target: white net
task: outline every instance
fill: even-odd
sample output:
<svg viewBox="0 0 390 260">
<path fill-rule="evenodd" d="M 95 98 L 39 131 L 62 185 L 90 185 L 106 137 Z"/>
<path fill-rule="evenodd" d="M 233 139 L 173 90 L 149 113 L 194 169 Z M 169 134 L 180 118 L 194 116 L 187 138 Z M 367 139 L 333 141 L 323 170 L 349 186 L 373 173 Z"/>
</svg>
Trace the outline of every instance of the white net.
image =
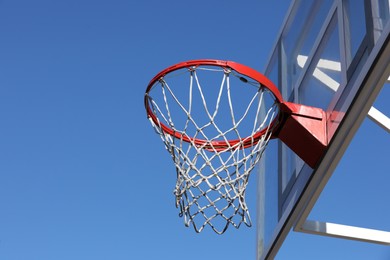
<svg viewBox="0 0 390 260">
<path fill-rule="evenodd" d="M 185 226 L 193 225 L 197 233 L 201 232 L 207 224 L 218 234 L 224 233 L 230 224 L 237 228 L 243 223 L 251 227 L 251 221 L 245 199 L 245 194 L 249 176 L 259 160 L 272 134 L 273 122 L 278 113 L 278 107 L 271 92 L 256 82 L 232 70 L 218 67 L 197 66 L 178 70 L 159 79 L 146 95 L 152 112 L 157 120 L 150 120 L 154 128 L 163 141 L 175 164 L 177 173 L 177 180 L 174 192 L 176 199 L 176 205 L 180 211 L 179 215 L 184 218 Z M 171 128 L 170 132 L 165 131 L 165 127 Z M 259 132 L 265 133 L 258 137 Z"/>
</svg>

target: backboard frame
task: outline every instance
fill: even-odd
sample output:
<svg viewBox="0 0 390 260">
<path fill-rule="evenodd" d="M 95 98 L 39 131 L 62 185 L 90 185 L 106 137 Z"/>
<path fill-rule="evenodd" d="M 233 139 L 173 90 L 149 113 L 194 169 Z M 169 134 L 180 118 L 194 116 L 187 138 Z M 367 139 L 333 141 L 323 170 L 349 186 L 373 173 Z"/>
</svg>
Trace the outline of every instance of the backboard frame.
<svg viewBox="0 0 390 260">
<path fill-rule="evenodd" d="M 390 241 L 390 233 L 386 231 L 380 231 L 330 223 L 306 220 L 312 209 L 362 122 L 366 116 L 375 120 L 371 107 L 382 87 L 390 74 L 390 25 L 389 21 L 379 34 L 376 30 L 377 26 L 374 20 L 375 10 L 378 0 L 364 0 L 364 8 L 367 19 L 366 33 L 354 56 L 348 56 L 347 53 L 352 53 L 348 44 L 349 39 L 345 21 L 346 1 L 340 0 L 334 0 L 330 8 L 329 12 L 315 42 L 315 46 L 309 56 L 298 82 L 302 81 L 309 68 L 324 37 L 329 37 L 328 28 L 336 18 L 340 44 L 340 63 L 344 85 L 330 105 L 332 109 L 336 106 L 338 101 L 343 98 L 343 104 L 346 114 L 335 131 L 328 150 L 317 169 L 313 170 L 305 164 L 297 165 L 296 178 L 286 185 L 288 192 L 285 194 L 279 189 L 279 206 L 278 222 L 269 243 L 263 247 L 257 259 L 273 259 L 277 253 L 291 229 L 302 232 L 386 244 Z M 270 74 L 275 57 L 283 60 L 281 42 L 284 36 L 286 28 L 291 25 L 291 20 L 297 13 L 297 8 L 302 1 L 293 1 L 291 5 L 271 54 L 265 74 Z M 290 97 L 284 88 L 287 81 L 279 76 L 287 73 L 283 61 L 278 60 L 278 81 L 275 85 L 282 86 L 281 92 L 286 100 L 291 101 L 298 99 L 297 93 Z M 279 157 L 283 158 L 282 144 L 279 144 Z M 335 229 L 324 229 L 325 225 L 335 227 Z M 363 233 L 361 237 L 356 236 L 356 231 Z M 279 166 L 282 170 L 284 161 L 280 161 Z M 348 94 L 342 92 L 348 86 Z M 279 188 L 281 187 L 281 179 L 279 174 Z M 383 123 L 382 127 L 389 131 Z"/>
</svg>

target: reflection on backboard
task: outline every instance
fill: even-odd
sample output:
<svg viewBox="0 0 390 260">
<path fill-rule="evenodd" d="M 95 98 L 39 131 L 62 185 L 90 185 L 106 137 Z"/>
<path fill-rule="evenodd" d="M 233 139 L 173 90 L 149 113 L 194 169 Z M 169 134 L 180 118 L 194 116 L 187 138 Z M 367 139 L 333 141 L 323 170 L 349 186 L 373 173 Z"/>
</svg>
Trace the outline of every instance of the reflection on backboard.
<svg viewBox="0 0 390 260">
<path fill-rule="evenodd" d="M 265 73 L 279 88 L 285 100 L 306 105 L 322 108 L 327 114 L 327 127 L 329 147 L 321 162 L 316 169 L 310 168 L 286 146 L 281 143 L 269 146 L 266 151 L 266 169 L 261 168 L 258 186 L 258 214 L 257 218 L 258 234 L 258 259 L 273 259 L 288 233 L 293 227 L 294 230 L 331 236 L 336 236 L 381 243 L 390 243 L 390 232 L 370 230 L 328 223 L 313 222 L 306 219 L 317 199 L 336 167 L 363 120 L 367 116 L 390 133 L 389 119 L 383 112 L 371 106 L 390 74 L 389 16 L 390 12 L 388 0 L 322 0 L 318 1 L 296 0 L 291 5 L 267 66 Z M 320 227 L 334 227 L 336 231 L 330 232 Z M 361 237 L 354 236 L 354 232 L 360 232 Z M 273 175 L 272 168 L 276 169 Z M 352 230 L 349 234 L 347 230 Z"/>
</svg>

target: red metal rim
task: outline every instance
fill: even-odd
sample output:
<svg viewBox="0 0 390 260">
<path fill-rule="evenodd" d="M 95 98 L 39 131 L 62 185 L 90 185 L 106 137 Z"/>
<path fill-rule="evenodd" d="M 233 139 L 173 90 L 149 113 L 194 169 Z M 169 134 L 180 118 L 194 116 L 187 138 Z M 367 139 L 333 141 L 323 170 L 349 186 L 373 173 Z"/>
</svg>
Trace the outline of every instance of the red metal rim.
<svg viewBox="0 0 390 260">
<path fill-rule="evenodd" d="M 147 87 L 145 94 L 144 102 L 147 114 L 147 115 L 153 122 L 161 127 L 162 131 L 176 138 L 181 139 L 184 141 L 193 143 L 209 150 L 216 151 L 220 151 L 236 145 L 243 140 L 238 139 L 225 141 L 214 141 L 210 142 L 206 140 L 188 137 L 188 136 L 174 130 L 168 126 L 160 122 L 150 107 L 149 103 L 148 94 L 155 83 L 166 75 L 174 71 L 179 69 L 205 65 L 227 68 L 231 69 L 256 81 L 272 92 L 275 98 L 278 103 L 283 103 L 283 99 L 277 87 L 265 76 L 259 72 L 247 66 L 235 62 L 209 59 L 205 59 L 201 60 L 194 60 L 182 62 L 175 65 L 171 66 L 160 72 L 151 80 Z M 251 137 L 242 138 L 245 140 L 242 145 L 243 149 L 249 147 L 256 143 L 267 131 L 267 129 L 263 129 L 256 133 Z M 278 116 L 272 122 L 270 127 L 273 128 L 277 124 Z"/>
</svg>

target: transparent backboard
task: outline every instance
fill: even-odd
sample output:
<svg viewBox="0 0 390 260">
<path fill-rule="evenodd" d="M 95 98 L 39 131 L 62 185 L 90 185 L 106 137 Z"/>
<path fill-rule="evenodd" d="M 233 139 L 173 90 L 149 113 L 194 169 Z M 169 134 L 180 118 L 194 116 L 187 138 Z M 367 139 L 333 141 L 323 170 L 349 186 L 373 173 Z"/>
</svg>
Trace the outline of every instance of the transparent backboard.
<svg viewBox="0 0 390 260">
<path fill-rule="evenodd" d="M 285 100 L 301 104 L 322 108 L 327 114 L 327 133 L 329 148 L 316 169 L 310 168 L 284 144 L 280 142 L 269 143 L 263 165 L 259 167 L 257 224 L 258 230 L 257 252 L 258 259 L 272 259 L 288 233 L 292 228 L 299 229 L 334 170 L 364 118 L 368 117 L 380 124 L 389 119 L 372 105 L 388 77 L 390 68 L 389 63 L 390 52 L 389 37 L 390 26 L 389 19 L 389 0 L 302 0 L 292 2 L 264 73 L 279 87 Z"/>
</svg>

